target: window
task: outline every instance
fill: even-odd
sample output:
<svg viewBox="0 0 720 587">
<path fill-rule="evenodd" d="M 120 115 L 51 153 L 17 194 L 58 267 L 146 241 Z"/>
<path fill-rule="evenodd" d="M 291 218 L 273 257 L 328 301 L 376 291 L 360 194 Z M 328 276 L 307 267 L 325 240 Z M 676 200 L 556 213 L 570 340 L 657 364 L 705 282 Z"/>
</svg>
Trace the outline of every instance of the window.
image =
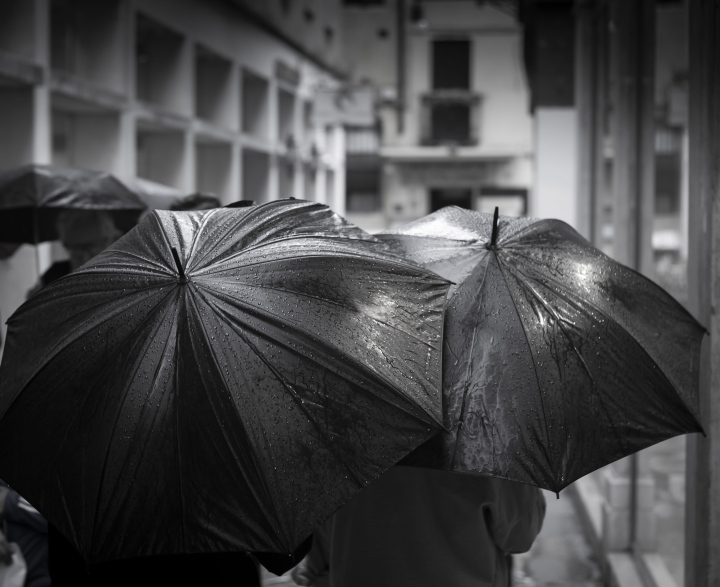
<svg viewBox="0 0 720 587">
<path fill-rule="evenodd" d="M 470 90 L 470 40 L 451 39 L 453 40 L 437 40 L 433 42 L 432 61 L 432 86 L 434 90 Z"/>
<path fill-rule="evenodd" d="M 434 212 L 448 206 L 456 206 L 467 209 L 472 209 L 472 189 L 468 188 L 440 188 L 430 190 L 430 211 Z"/>
<path fill-rule="evenodd" d="M 423 103 L 423 144 L 475 144 L 477 140 L 476 133 L 477 105 L 480 97 L 470 91 L 471 82 L 470 73 L 470 51 L 471 45 L 468 39 L 440 39 L 432 41 L 432 65 L 431 75 L 432 91 L 422 97 Z"/>
</svg>

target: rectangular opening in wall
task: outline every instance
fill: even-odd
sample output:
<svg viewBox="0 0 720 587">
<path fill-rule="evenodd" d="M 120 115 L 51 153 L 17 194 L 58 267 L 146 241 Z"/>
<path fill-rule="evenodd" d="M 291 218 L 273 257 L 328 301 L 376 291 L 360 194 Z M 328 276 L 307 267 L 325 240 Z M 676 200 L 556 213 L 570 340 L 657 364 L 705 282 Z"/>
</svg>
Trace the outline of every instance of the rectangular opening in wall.
<svg viewBox="0 0 720 587">
<path fill-rule="evenodd" d="M 268 154 L 263 152 L 251 149 L 243 149 L 242 154 L 242 190 L 241 199 L 246 199 L 253 200 L 257 203 L 268 201 L 269 190 L 270 158 Z"/>
<path fill-rule="evenodd" d="M 122 21 L 119 0 L 111 0 L 100 2 L 89 0 L 51 0 L 50 9 L 50 56 L 52 69 L 62 73 L 67 73 L 98 86 L 118 92 L 122 91 L 124 84 Z"/>
<path fill-rule="evenodd" d="M 2 129 L 2 140 L 0 140 L 0 171 L 5 169 L 33 161 L 33 143 L 35 118 L 33 108 L 33 95 L 34 89 L 30 86 L 23 86 L 13 87 L 0 85 L 0 129 Z"/>
<path fill-rule="evenodd" d="M 198 140 L 195 147 L 196 165 L 196 191 L 211 194 L 217 197 L 224 203 L 230 203 L 238 194 L 231 194 L 230 187 L 232 147 L 227 143 Z"/>
<path fill-rule="evenodd" d="M 316 170 L 314 166 L 307 164 L 303 165 L 303 191 L 302 198 L 313 202 L 315 199 Z"/>
<path fill-rule="evenodd" d="M 293 94 L 283 89 L 278 89 L 278 141 L 286 145 L 297 145 L 294 126 L 295 122 L 295 98 Z"/>
<path fill-rule="evenodd" d="M 232 62 L 200 45 L 196 45 L 195 50 L 195 115 L 216 125 L 226 127 L 230 125 L 231 109 L 230 82 Z"/>
<path fill-rule="evenodd" d="M 362 155 L 348 155 L 346 162 L 346 212 L 351 213 L 373 213 L 378 212 L 382 209 L 381 192 L 381 157 Z"/>
<path fill-rule="evenodd" d="M 79 167 L 93 170 L 114 172 L 120 167 L 120 117 L 118 112 L 100 108 L 93 104 L 60 94 L 52 93 L 51 100 L 52 163 L 57 165 Z"/>
<path fill-rule="evenodd" d="M 139 13 L 136 18 L 135 56 L 136 64 L 136 97 L 140 100 L 181 113 L 185 113 L 187 98 L 185 83 L 188 73 L 183 66 L 183 52 L 185 40 L 183 36 L 169 28 Z"/>
<path fill-rule="evenodd" d="M 430 211 L 431 213 L 448 206 L 456 206 L 467 209 L 472 209 L 472 189 L 468 188 L 435 188 L 430 190 Z"/>
<path fill-rule="evenodd" d="M 470 90 L 470 41 L 466 39 L 439 39 L 432 42 L 432 89 L 437 90 L 451 89 L 456 90 Z"/>
<path fill-rule="evenodd" d="M 304 102 L 302 107 L 303 113 L 303 139 L 305 148 L 309 149 L 314 142 L 313 111 L 313 107 L 312 102 Z"/>
<path fill-rule="evenodd" d="M 35 24 L 35 3 L 24 0 L 1 0 L 0 5 L 0 50 L 10 53 L 27 60 L 33 60 L 35 53 L 34 41 L 36 37 Z"/>
<path fill-rule="evenodd" d="M 258 138 L 268 138 L 269 130 L 269 84 L 265 79 L 246 70 L 243 70 L 242 77 L 242 110 L 241 114 L 242 122 L 242 132 Z"/>
<path fill-rule="evenodd" d="M 185 144 L 184 135 L 181 131 L 160 128 L 155 126 L 147 126 L 140 124 L 137 129 L 136 140 L 136 172 L 138 177 L 176 188 L 183 188 L 183 169 Z"/>
<path fill-rule="evenodd" d="M 295 197 L 295 163 L 294 159 L 286 158 L 280 158 L 278 162 L 278 198 L 283 199 L 293 197 Z"/>
<path fill-rule="evenodd" d="M 326 175 L 326 186 L 325 203 L 332 209 L 336 208 L 335 194 L 335 172 L 332 170 L 327 170 Z"/>
</svg>

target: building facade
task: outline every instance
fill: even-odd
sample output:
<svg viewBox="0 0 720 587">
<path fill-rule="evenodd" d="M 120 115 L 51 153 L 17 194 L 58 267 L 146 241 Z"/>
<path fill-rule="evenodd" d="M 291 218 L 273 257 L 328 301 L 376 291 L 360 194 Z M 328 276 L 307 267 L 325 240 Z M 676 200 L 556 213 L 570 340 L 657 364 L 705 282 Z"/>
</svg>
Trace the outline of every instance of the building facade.
<svg viewBox="0 0 720 587">
<path fill-rule="evenodd" d="M 343 56 L 341 42 L 342 10 L 339 0 L 290 1 L 204 0 L 3 0 L 0 7 L 0 170 L 28 163 L 57 164 L 111 172 L 132 183 L 138 178 L 173 188 L 178 193 L 211 192 L 226 203 L 243 198 L 259 202 L 291 196 L 323 202 L 342 214 L 344 210 L 344 143 L 342 126 L 316 125 L 313 112 L 314 92 L 319 88 L 335 88 L 341 83 Z M 0 260 L 0 316 L 3 322 L 20 304 L 38 276 L 50 263 L 66 255 L 59 243 L 45 243 L 36 248 L 25 244 L 10 259 Z"/>
<path fill-rule="evenodd" d="M 522 31 L 512 8 L 467 1 L 345 0 L 345 54 L 352 81 L 362 91 L 372 87 L 376 96 L 376 122 L 370 126 L 346 125 L 347 217 L 365 229 L 379 230 L 412 220 L 451 204 L 489 212 L 499 205 L 501 214 L 512 216 L 533 213 L 533 128 L 522 56 Z"/>
</svg>

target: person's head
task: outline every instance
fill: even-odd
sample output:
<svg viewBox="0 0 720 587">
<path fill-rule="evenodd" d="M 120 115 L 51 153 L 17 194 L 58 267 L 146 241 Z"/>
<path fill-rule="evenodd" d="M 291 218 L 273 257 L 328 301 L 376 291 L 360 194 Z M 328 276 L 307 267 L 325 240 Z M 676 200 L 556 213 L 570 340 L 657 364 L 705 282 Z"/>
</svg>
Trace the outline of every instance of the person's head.
<svg viewBox="0 0 720 587">
<path fill-rule="evenodd" d="M 73 271 L 100 253 L 120 237 L 122 233 L 117 229 L 110 214 L 104 211 L 90 210 L 65 210 L 58 216 L 57 229 L 61 242 L 70 255 L 70 264 Z"/>
<path fill-rule="evenodd" d="M 222 204 L 218 198 L 213 195 L 205 193 L 194 193 L 183 198 L 171 206 L 170 210 L 175 211 L 197 211 L 213 209 L 222 207 Z"/>
</svg>

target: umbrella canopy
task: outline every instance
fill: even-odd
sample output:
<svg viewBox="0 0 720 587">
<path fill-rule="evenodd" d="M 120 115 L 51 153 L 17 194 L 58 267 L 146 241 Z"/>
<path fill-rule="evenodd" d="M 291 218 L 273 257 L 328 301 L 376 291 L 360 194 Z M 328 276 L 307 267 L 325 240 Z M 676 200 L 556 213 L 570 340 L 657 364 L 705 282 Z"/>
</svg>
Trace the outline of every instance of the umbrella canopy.
<svg viewBox="0 0 720 587">
<path fill-rule="evenodd" d="M 235 551 L 290 552 L 345 501 L 438 430 L 441 420 L 440 360 L 444 303 L 448 282 L 386 251 L 387 247 L 318 204 L 293 199 L 244 208 L 188 212 L 152 211 L 137 227 L 88 264 L 37 293 L 10 318 L 7 345 L 0 370 L 0 475 L 56 525 L 91 563 L 142 555 Z"/>
<path fill-rule="evenodd" d="M 117 227 L 124 231 L 131 229 L 139 214 L 147 207 L 138 196 L 113 176 L 108 173 L 45 165 L 25 165 L 0 174 L 0 242 L 38 243 L 57 239 L 56 220 L 59 212 L 66 209 L 101 210 L 110 212 L 113 216 Z"/>
<path fill-rule="evenodd" d="M 528 483 L 557 492 L 589 472 L 660 441 L 684 433 L 702 431 L 698 420 L 699 350 L 705 330 L 668 294 L 648 279 L 599 252 L 567 224 L 556 220 L 499 218 L 494 230 L 493 215 L 450 207 L 378 236 L 410 259 L 455 282 L 448 295 L 443 354 L 443 400 L 446 431 L 414 453 L 405 463 L 493 476 Z"/>
</svg>

